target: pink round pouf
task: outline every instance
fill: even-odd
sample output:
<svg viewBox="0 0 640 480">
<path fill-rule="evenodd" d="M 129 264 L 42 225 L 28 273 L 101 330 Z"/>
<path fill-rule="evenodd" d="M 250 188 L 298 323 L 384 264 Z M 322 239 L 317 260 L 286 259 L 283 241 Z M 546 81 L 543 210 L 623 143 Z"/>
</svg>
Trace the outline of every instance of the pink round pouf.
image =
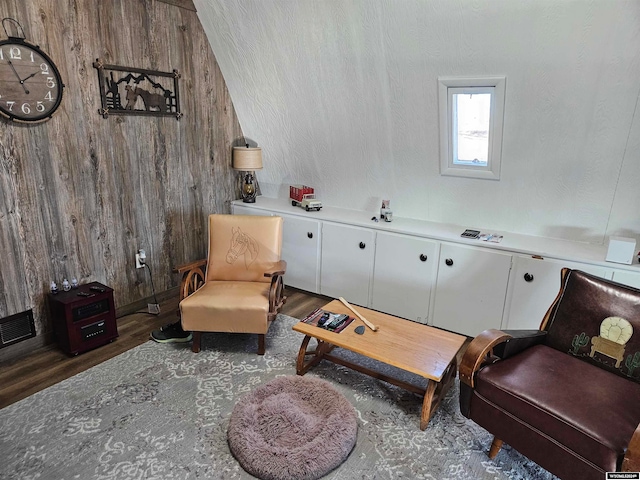
<svg viewBox="0 0 640 480">
<path fill-rule="evenodd" d="M 227 433 L 228 444 L 233 455 L 248 473 L 265 480 L 313 480 L 321 477 L 337 467 L 346 459 L 356 443 L 357 430 L 356 411 L 347 399 L 328 382 L 313 377 L 285 376 L 270 381 L 239 400 L 232 413 Z"/>
</svg>

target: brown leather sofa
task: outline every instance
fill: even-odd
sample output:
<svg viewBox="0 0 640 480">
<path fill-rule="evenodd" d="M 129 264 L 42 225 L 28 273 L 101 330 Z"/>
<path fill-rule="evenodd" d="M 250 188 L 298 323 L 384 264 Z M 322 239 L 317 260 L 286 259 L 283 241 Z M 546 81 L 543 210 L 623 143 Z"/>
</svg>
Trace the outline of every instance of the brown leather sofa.
<svg viewBox="0 0 640 480">
<path fill-rule="evenodd" d="M 495 436 L 489 454 L 492 459 L 498 454 L 503 441 L 560 478 L 580 480 L 603 480 L 606 472 L 640 471 L 640 291 L 575 270 L 563 269 L 561 275 L 561 290 L 542 321 L 540 331 L 511 331 L 487 330 L 472 340 L 463 357 L 460 368 L 460 405 L 462 413 Z"/>
</svg>

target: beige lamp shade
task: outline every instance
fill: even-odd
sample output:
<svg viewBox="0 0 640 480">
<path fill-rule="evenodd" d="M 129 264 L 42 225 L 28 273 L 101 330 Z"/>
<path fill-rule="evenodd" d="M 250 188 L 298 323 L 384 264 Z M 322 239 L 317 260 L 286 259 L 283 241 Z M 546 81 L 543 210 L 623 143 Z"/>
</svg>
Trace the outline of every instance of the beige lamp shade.
<svg viewBox="0 0 640 480">
<path fill-rule="evenodd" d="M 243 171 L 252 171 L 262 169 L 262 155 L 261 148 L 257 147 L 246 147 L 233 147 L 233 158 L 232 163 L 233 169 Z"/>
</svg>

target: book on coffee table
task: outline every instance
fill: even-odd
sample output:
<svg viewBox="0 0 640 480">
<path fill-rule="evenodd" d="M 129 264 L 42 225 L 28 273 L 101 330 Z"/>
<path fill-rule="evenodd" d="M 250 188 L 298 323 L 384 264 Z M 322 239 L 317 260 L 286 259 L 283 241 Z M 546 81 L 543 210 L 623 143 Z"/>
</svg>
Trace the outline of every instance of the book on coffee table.
<svg viewBox="0 0 640 480">
<path fill-rule="evenodd" d="M 339 333 L 351 323 L 355 318 L 345 314 L 340 314 L 328 311 L 321 308 L 318 308 L 301 320 L 302 322 L 322 328 L 335 333 Z"/>
</svg>

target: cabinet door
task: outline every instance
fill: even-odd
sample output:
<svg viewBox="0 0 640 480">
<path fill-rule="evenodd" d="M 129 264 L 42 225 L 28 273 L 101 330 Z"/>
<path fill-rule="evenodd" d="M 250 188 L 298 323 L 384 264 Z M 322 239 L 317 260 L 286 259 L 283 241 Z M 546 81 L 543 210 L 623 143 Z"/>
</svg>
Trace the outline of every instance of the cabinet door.
<svg viewBox="0 0 640 480">
<path fill-rule="evenodd" d="M 613 280 L 619 283 L 640 289 L 640 273 L 633 272 L 629 271 L 615 270 L 613 274 Z"/>
<path fill-rule="evenodd" d="M 342 297 L 351 303 L 363 306 L 368 306 L 369 296 L 369 288 L 375 249 L 375 232 L 368 229 L 324 222 L 322 228 L 321 271 L 320 289 L 322 294 L 335 298 Z"/>
<path fill-rule="evenodd" d="M 283 227 L 283 236 L 282 257 L 287 263 L 287 270 L 284 278 L 285 284 L 314 293 L 319 293 L 320 232 L 320 221 L 312 220 L 283 215 L 284 222 Z"/>
<path fill-rule="evenodd" d="M 500 328 L 502 319 L 511 264 L 511 255 L 486 249 L 449 244 L 442 244 L 439 261 L 435 298 L 433 325 L 472 337 L 489 328 Z"/>
<path fill-rule="evenodd" d="M 515 266 L 510 288 L 510 297 L 503 324 L 504 329 L 538 329 L 545 314 L 559 292 L 561 271 L 563 267 L 581 270 L 591 274 L 606 278 L 608 271 L 605 267 L 596 266 L 552 259 L 542 259 L 529 256 L 518 256 L 515 260 Z"/>
<path fill-rule="evenodd" d="M 437 262 L 438 242 L 421 238 L 389 233 L 377 232 L 371 304 L 373 309 L 422 323 L 427 323 L 432 286 L 435 282 Z"/>
</svg>

